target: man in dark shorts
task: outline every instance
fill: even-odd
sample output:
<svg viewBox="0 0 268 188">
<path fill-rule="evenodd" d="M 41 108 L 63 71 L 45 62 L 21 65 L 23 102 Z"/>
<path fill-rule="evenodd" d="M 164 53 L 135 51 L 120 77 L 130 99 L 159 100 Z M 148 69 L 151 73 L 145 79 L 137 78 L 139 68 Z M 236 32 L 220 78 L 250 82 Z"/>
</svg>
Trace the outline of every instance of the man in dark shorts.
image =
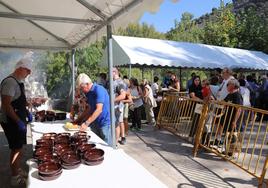
<svg viewBox="0 0 268 188">
<path fill-rule="evenodd" d="M 9 144 L 10 151 L 10 164 L 12 176 L 11 179 L 11 186 L 21 185 L 25 185 L 26 181 L 25 177 L 28 174 L 20 168 L 20 161 L 22 153 L 22 148 L 25 143 L 26 145 L 26 136 L 27 124 L 26 120 L 29 114 L 26 108 L 26 103 L 27 105 L 25 94 L 23 81 L 31 72 L 31 67 L 32 59 L 31 57 L 32 53 L 29 53 L 17 62 L 14 72 L 3 80 L 0 87 L 1 99 L 1 117 L 0 121 Z"/>
</svg>

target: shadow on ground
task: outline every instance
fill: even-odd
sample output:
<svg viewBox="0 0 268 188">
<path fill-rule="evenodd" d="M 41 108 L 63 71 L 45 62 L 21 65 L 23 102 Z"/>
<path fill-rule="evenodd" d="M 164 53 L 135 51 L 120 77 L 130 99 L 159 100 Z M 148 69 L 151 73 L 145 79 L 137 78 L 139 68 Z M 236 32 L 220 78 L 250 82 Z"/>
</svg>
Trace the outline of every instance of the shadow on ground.
<svg viewBox="0 0 268 188">
<path fill-rule="evenodd" d="M 190 183 L 181 183 L 177 184 L 177 187 L 236 187 L 235 185 L 239 184 L 244 186 L 239 187 L 247 187 L 247 185 L 253 187 L 258 185 L 257 179 L 253 177 L 251 179 L 249 174 L 246 180 L 240 178 L 239 173 L 240 169 L 236 172 L 236 176 L 232 177 L 228 176 L 221 176 L 220 170 L 215 168 L 220 168 L 225 165 L 226 161 L 224 161 L 219 157 L 211 153 L 207 153 L 203 150 L 199 150 L 198 157 L 194 158 L 192 154 L 193 145 L 165 130 L 155 130 L 151 127 L 144 125 L 142 131 L 132 131 L 132 133 L 140 139 L 146 146 L 150 148 L 156 153 L 167 163 L 187 180 Z M 219 163 L 221 166 L 210 168 L 201 163 L 204 161 L 213 161 L 213 163 Z"/>
<path fill-rule="evenodd" d="M 0 132 L 0 188 L 9 188 L 13 187 L 10 184 L 10 176 L 11 172 L 9 166 L 9 154 L 10 152 L 6 138 L 3 132 Z M 26 161 L 32 157 L 33 150 L 32 149 L 32 144 L 28 144 L 23 147 L 24 154 L 22 158 L 22 168 L 28 172 L 29 171 L 28 166 L 26 163 Z M 22 188 L 26 186 L 24 186 L 16 186 L 16 188 Z"/>
</svg>

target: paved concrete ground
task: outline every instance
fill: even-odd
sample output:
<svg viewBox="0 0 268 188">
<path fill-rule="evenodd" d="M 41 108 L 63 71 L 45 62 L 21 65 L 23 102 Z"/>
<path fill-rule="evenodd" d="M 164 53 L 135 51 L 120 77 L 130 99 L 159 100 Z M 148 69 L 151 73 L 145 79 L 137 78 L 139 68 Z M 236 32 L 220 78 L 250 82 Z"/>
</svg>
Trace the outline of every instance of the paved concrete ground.
<svg viewBox="0 0 268 188">
<path fill-rule="evenodd" d="M 181 187 L 231 187 L 257 187 L 257 180 L 242 170 L 212 154 L 200 151 L 198 157 L 194 158 L 192 156 L 192 145 L 179 138 L 166 130 L 154 130 L 151 126 L 143 125 L 143 131 L 130 131 L 127 140 L 127 144 L 118 146 L 121 148 L 141 164 L 156 177 L 170 188 Z M 8 146 L 4 135 L 0 127 L 0 188 L 9 188 L 9 177 L 10 171 L 8 167 Z M 25 153 L 24 162 L 27 159 L 32 157 L 32 149 L 31 140 L 29 137 L 28 144 L 25 148 Z M 128 173 L 131 177 L 131 172 L 119 172 L 122 173 Z M 23 165 L 26 170 L 28 165 Z M 139 181 L 134 178 L 133 176 L 133 181 Z"/>
<path fill-rule="evenodd" d="M 194 158 L 192 156 L 192 145 L 169 132 L 165 130 L 155 130 L 149 126 L 143 125 L 143 131 L 130 131 L 127 140 L 127 144 L 123 146 L 118 146 L 140 163 L 156 177 L 170 188 L 181 187 L 201 187 L 199 188 L 208 187 L 257 187 L 257 179 L 235 166 L 210 153 L 208 153 L 203 150 L 199 152 L 198 157 Z"/>
</svg>

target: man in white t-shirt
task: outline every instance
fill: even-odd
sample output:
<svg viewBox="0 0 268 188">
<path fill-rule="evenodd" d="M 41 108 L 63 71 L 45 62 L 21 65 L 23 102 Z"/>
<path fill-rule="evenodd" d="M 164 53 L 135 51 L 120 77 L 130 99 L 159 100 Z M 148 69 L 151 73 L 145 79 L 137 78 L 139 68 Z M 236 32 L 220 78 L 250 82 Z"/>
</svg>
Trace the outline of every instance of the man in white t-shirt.
<svg viewBox="0 0 268 188">
<path fill-rule="evenodd" d="M 221 101 L 222 100 L 227 96 L 229 92 L 228 92 L 227 88 L 227 84 L 229 80 L 234 79 L 233 75 L 232 77 L 232 73 L 231 69 L 227 68 L 224 68 L 222 71 L 222 75 L 223 81 L 219 87 L 219 89 L 217 93 L 217 100 Z"/>
<path fill-rule="evenodd" d="M 151 87 L 153 94 L 153 95 L 156 99 L 157 95 L 158 90 L 159 92 L 159 88 L 158 81 L 159 79 L 156 75 L 154 78 L 154 82 Z"/>
</svg>

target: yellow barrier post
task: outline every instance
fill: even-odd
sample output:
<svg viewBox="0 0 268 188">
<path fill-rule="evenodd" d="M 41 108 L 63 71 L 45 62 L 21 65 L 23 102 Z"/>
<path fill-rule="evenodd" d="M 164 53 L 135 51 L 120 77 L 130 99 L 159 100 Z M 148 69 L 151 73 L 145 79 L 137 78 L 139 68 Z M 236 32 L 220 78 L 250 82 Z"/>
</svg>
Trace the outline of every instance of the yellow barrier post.
<svg viewBox="0 0 268 188">
<path fill-rule="evenodd" d="M 259 183 L 258 187 L 262 187 L 262 186 L 264 182 L 265 175 L 268 168 L 268 156 L 266 156 L 266 158 L 263 168 L 262 173 L 260 177 L 259 179 L 258 177 L 258 185 Z M 267 183 L 268 185 L 268 180 Z"/>
<path fill-rule="evenodd" d="M 208 113 L 208 102 L 205 102 L 203 105 L 202 111 L 198 124 L 197 131 L 195 137 L 193 152 L 193 156 L 196 157 L 200 143 L 200 142 L 202 135 L 203 131 L 206 121 Z"/>
</svg>

